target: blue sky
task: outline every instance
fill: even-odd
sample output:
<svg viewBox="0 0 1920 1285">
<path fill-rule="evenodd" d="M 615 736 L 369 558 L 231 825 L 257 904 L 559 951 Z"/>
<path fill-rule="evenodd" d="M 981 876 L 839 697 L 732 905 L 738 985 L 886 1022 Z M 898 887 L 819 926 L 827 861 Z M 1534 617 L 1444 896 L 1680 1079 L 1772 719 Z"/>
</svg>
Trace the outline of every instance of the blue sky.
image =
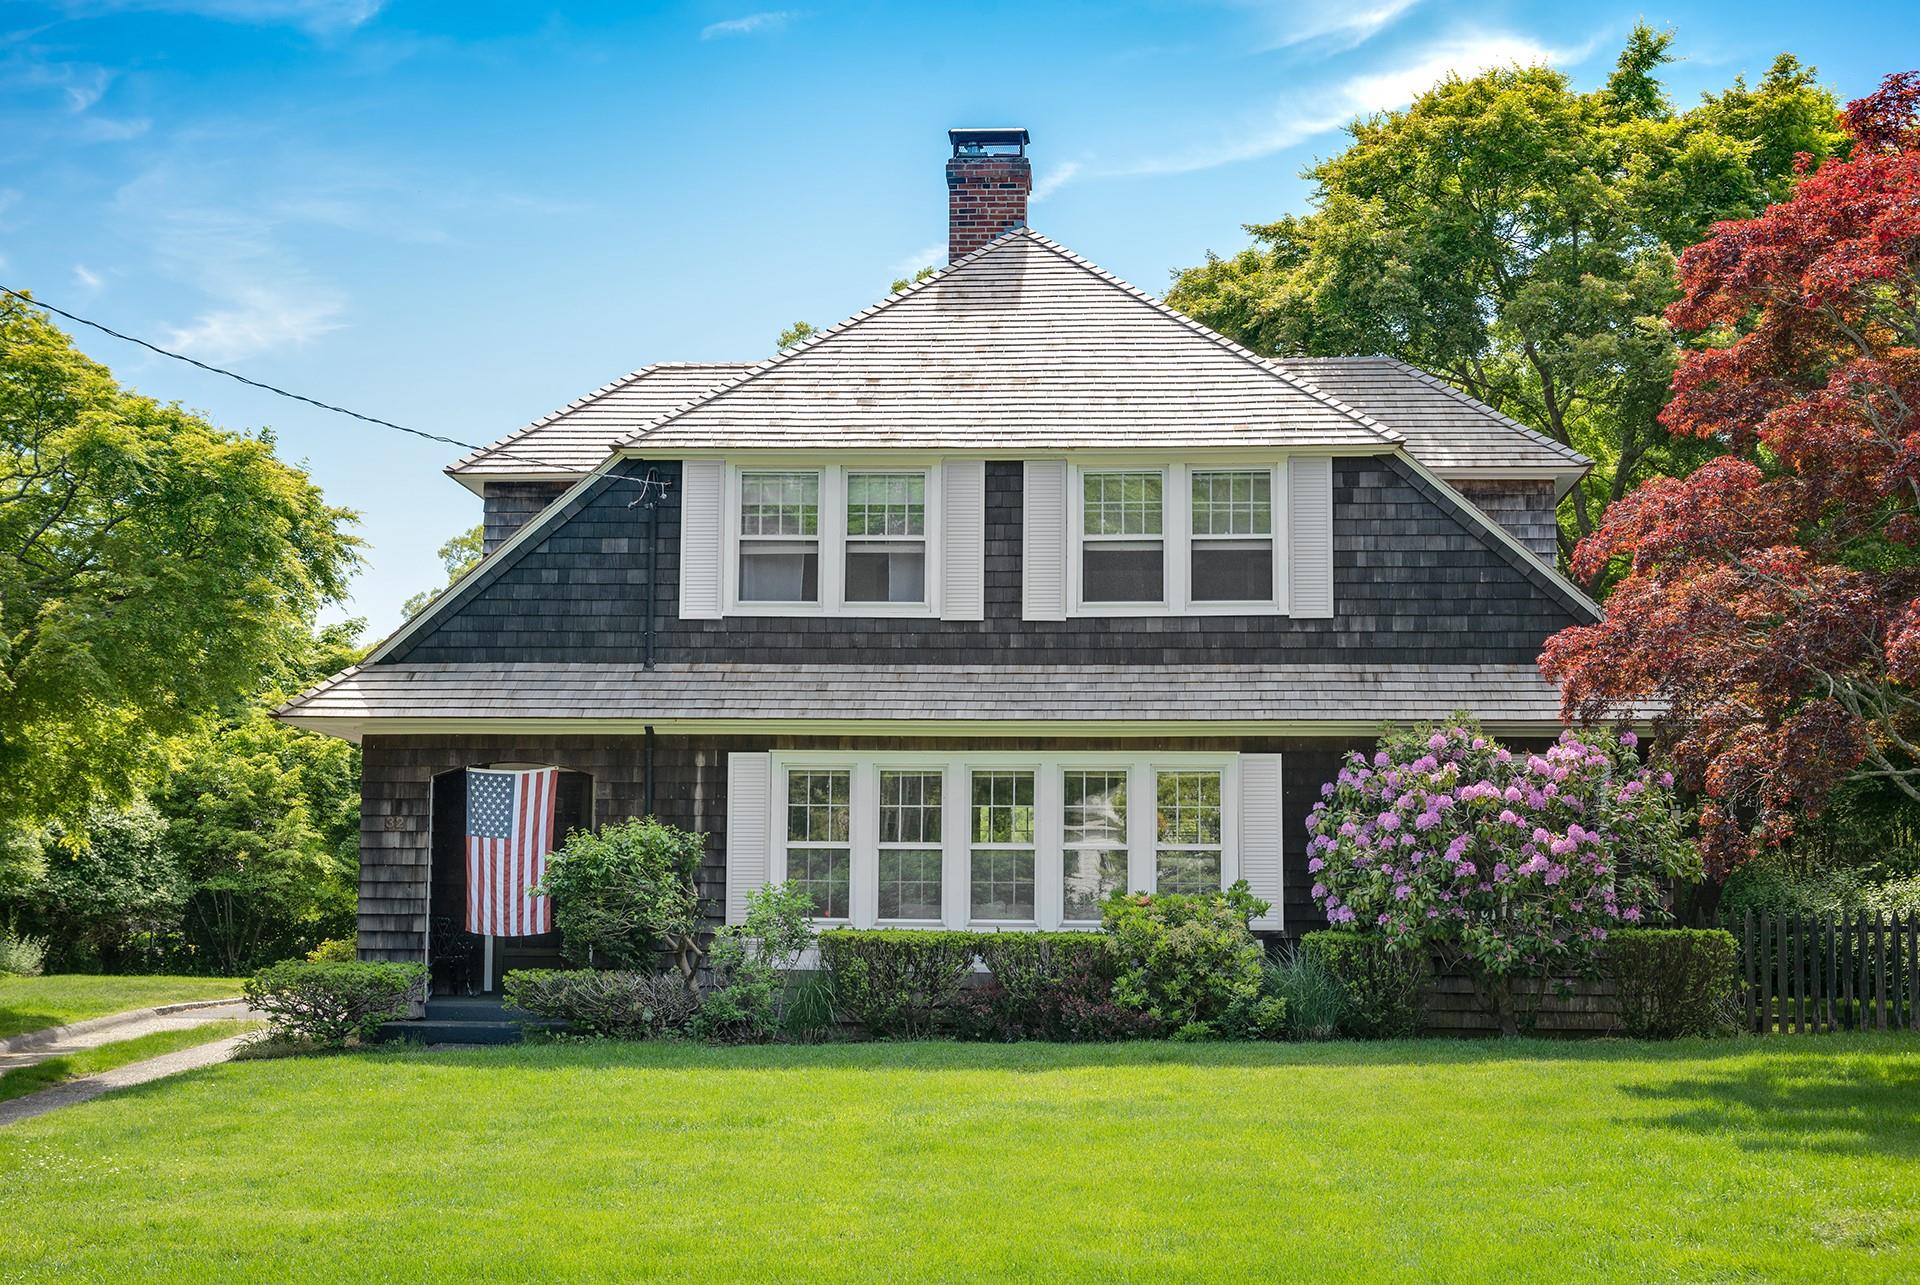
<svg viewBox="0 0 1920 1285">
<path fill-rule="evenodd" d="M 1140 5 L 731 3 L 659 5 L 414 4 L 376 0 L 0 0 L 0 283 L 264 380 L 454 438 L 486 442 L 636 366 L 657 360 L 759 358 L 793 319 L 832 323 L 883 294 L 891 278 L 944 257 L 944 128 L 958 124 L 1022 124 L 1033 130 L 1038 228 L 1146 289 L 1163 292 L 1172 269 L 1245 244 L 1240 225 L 1303 207 L 1302 166 L 1340 146 L 1339 127 L 1357 112 L 1399 106 L 1446 71 L 1547 58 L 1589 85 L 1602 78 L 1636 17 L 1678 30 L 1672 89 L 1682 102 L 1795 51 L 1846 98 L 1920 58 L 1920 10 L 1905 4 L 1773 4 L 1449 4 L 1434 0 L 1359 0 L 1355 3 L 1170 0 Z M 455 452 L 274 399 L 81 329 L 77 341 L 142 392 L 196 407 L 228 427 L 271 426 L 335 501 L 360 510 L 369 559 L 349 608 L 377 635 L 397 624 L 403 598 L 442 579 L 434 549 L 478 517 L 478 500 L 439 473 Z"/>
</svg>

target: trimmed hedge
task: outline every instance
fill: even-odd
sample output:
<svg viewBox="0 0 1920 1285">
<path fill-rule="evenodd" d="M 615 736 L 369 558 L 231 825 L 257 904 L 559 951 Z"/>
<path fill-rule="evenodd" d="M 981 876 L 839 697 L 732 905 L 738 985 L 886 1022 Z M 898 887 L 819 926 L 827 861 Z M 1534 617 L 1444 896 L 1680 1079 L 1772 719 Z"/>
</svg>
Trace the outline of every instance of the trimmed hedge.
<svg viewBox="0 0 1920 1285">
<path fill-rule="evenodd" d="M 952 1024 L 962 1038 L 998 1041 L 1033 1039 L 1059 1041 L 1109 1041 L 1150 1037 L 1161 1032 L 1160 1023 L 1150 1015 L 1120 1006 L 1112 999 L 1118 961 L 1111 936 L 1080 932 L 982 933 L 978 956 L 992 975 L 984 984 L 963 988 Z"/>
<path fill-rule="evenodd" d="M 929 1035 L 940 1017 L 953 1009 L 989 933 L 900 929 L 823 931 L 817 940 L 822 964 L 834 977 L 834 993 L 842 1011 L 858 1020 L 873 1036 L 885 1038 L 907 1038 Z"/>
<path fill-rule="evenodd" d="M 1422 989 L 1431 974 L 1431 962 L 1421 950 L 1393 950 L 1383 938 L 1347 931 L 1326 930 L 1307 933 L 1301 939 L 1300 948 L 1316 957 L 1340 982 L 1346 996 L 1339 1022 L 1339 1033 L 1361 1039 L 1409 1038 L 1419 1034 L 1422 1024 Z"/>
<path fill-rule="evenodd" d="M 244 995 L 250 1006 L 266 1015 L 270 1035 L 275 1039 L 337 1047 L 356 1037 L 361 1043 L 370 1042 L 383 1022 L 404 1018 L 410 1000 L 424 984 L 427 968 L 422 964 L 288 961 L 262 969 L 244 984 Z"/>
<path fill-rule="evenodd" d="M 685 1029 L 699 1007 L 699 999 L 678 975 L 626 970 L 566 970 L 538 969 L 509 971 L 503 980 L 503 996 L 508 1004 L 538 1018 L 565 1021 L 584 1033 L 623 1039 L 647 1038 Z"/>
<path fill-rule="evenodd" d="M 1732 933 L 1718 929 L 1618 929 L 1609 935 L 1602 952 L 1602 970 L 1615 983 L 1624 1033 L 1635 1038 L 1659 1039 L 1724 1035 L 1738 1028 L 1734 1013 L 1738 989 L 1738 942 Z"/>
</svg>

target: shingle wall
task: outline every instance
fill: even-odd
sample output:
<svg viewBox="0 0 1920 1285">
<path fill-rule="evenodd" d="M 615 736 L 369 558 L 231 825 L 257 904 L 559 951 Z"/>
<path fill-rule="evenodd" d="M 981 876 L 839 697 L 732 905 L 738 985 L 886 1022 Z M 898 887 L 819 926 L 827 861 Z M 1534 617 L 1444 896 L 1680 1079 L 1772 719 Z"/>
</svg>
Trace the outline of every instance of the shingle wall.
<svg viewBox="0 0 1920 1285">
<path fill-rule="evenodd" d="M 565 481 L 543 482 L 518 482 L 494 481 L 483 484 L 483 553 L 491 553 L 523 525 L 541 512 L 573 484 Z"/>
<path fill-rule="evenodd" d="M 1498 480 L 1476 481 L 1455 480 L 1451 485 L 1515 536 L 1531 551 L 1550 562 L 1558 558 L 1556 503 L 1554 499 L 1554 483 L 1548 480 Z"/>
<path fill-rule="evenodd" d="M 1338 459 L 1335 472 L 1335 615 L 1324 621 L 1262 616 L 1137 617 L 1031 622 L 1021 620 L 1021 465 L 1015 460 L 987 464 L 985 620 L 969 622 L 905 619 L 750 618 L 686 621 L 678 619 L 679 487 L 673 487 L 659 513 L 656 659 L 662 662 L 820 663 L 1193 664 L 1287 660 L 1531 664 L 1546 636 L 1578 619 L 1544 572 L 1476 526 L 1462 508 L 1404 465 L 1385 456 Z M 646 519 L 630 482 L 611 479 L 570 503 L 567 518 L 502 565 L 489 568 L 461 603 L 388 657 L 419 662 L 522 661 L 635 662 L 645 647 Z M 669 479 L 678 478 L 678 464 L 654 464 Z M 630 474 L 648 466 L 635 460 L 622 467 Z"/>
</svg>

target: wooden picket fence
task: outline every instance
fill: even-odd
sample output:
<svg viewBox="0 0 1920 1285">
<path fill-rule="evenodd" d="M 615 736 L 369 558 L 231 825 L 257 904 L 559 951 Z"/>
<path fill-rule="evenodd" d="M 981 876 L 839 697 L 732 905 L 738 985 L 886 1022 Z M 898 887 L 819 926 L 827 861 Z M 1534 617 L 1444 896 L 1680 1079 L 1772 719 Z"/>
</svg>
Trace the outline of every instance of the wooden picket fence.
<svg viewBox="0 0 1920 1285">
<path fill-rule="evenodd" d="M 1739 935 L 1745 1011 L 1749 1029 L 1761 1034 L 1820 1033 L 1842 1030 L 1920 1029 L 1920 916 L 1871 914 L 1807 916 L 1747 912 Z"/>
</svg>

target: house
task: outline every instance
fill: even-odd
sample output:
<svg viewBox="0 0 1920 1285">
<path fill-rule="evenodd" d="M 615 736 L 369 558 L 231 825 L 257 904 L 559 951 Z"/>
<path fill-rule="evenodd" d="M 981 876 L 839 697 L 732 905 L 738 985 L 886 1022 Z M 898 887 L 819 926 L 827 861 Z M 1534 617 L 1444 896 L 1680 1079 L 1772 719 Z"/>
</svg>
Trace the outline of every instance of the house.
<svg viewBox="0 0 1920 1285">
<path fill-rule="evenodd" d="M 1030 173 L 1025 130 L 952 130 L 949 266 L 766 361 L 646 366 L 460 460 L 447 471 L 484 502 L 486 558 L 354 667 L 292 700 L 278 716 L 365 748 L 359 947 L 364 959 L 416 959 L 445 948 L 462 899 L 464 773 L 477 766 L 558 766 L 563 826 L 648 814 L 712 836 L 700 883 L 717 917 L 739 920 L 749 891 L 768 881 L 798 881 L 828 922 L 904 926 L 1091 927 L 1111 889 L 1213 889 L 1244 878 L 1273 908 L 1255 927 L 1289 935 L 1315 925 L 1302 820 L 1344 749 L 1369 744 L 1383 725 L 1471 711 L 1502 735 L 1542 738 L 1558 731 L 1558 695 L 1534 668 L 1544 638 L 1599 613 L 1554 567 L 1554 506 L 1590 462 L 1407 365 L 1386 358 L 1267 360 L 1235 345 L 1026 226 Z M 498 942 L 491 974 L 552 952 L 545 940 Z"/>
</svg>

